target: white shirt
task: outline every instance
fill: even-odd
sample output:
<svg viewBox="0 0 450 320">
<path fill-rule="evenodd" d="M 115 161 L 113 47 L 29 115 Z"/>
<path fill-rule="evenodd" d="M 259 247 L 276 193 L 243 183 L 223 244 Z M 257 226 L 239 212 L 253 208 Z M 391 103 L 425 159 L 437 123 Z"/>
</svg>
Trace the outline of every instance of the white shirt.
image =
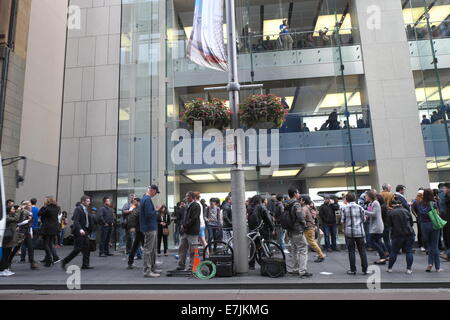
<svg viewBox="0 0 450 320">
<path fill-rule="evenodd" d="M 201 201 L 196 201 L 200 206 L 201 210 L 200 215 L 200 227 L 205 227 L 205 224 L 203 212 L 203 205 L 199 202 Z"/>
</svg>

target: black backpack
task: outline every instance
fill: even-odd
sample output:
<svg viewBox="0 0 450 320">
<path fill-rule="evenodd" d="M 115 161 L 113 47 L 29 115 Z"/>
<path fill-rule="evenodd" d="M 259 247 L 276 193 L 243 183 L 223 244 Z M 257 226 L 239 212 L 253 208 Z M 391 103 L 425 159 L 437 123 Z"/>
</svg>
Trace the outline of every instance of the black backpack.
<svg viewBox="0 0 450 320">
<path fill-rule="evenodd" d="M 282 228 L 288 230 L 293 230 L 296 219 L 295 213 L 292 212 L 295 210 L 294 204 L 296 203 L 294 201 L 292 204 L 286 205 L 283 212 L 280 217 L 279 221 Z"/>
</svg>

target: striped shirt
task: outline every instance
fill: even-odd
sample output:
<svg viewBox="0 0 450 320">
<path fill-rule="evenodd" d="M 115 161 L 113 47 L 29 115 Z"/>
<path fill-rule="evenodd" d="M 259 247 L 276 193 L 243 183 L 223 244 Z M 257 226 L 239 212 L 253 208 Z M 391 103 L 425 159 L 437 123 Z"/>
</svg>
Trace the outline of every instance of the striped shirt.
<svg viewBox="0 0 450 320">
<path fill-rule="evenodd" d="M 363 208 L 359 205 L 354 202 L 352 202 L 343 206 L 341 210 L 342 221 L 344 225 L 344 233 L 346 237 L 353 238 L 360 238 L 365 237 L 364 226 L 365 216 L 365 212 Z"/>
</svg>

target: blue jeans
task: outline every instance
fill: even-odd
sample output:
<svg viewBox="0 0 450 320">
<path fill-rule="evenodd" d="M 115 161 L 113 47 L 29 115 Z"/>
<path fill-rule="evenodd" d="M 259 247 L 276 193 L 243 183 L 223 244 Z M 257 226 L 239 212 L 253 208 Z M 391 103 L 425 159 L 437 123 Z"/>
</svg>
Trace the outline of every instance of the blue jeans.
<svg viewBox="0 0 450 320">
<path fill-rule="evenodd" d="M 180 239 L 180 232 L 181 224 L 179 223 L 175 223 L 175 228 L 173 236 L 174 243 L 175 245 L 179 245 Z"/>
<path fill-rule="evenodd" d="M 282 228 L 283 227 L 277 225 L 276 228 L 277 232 L 277 242 L 281 248 L 282 249 L 284 250 L 285 248 L 285 240 L 286 230 Z"/>
<path fill-rule="evenodd" d="M 136 256 L 139 258 L 143 257 L 142 256 L 142 250 L 140 246 L 138 246 L 136 252 Z M 130 232 L 130 235 L 133 245 L 136 239 L 136 232 Z"/>
<path fill-rule="evenodd" d="M 388 228 L 386 226 L 383 232 L 383 237 L 382 235 L 384 245 L 388 252 L 391 253 L 391 240 L 390 238 L 391 228 Z"/>
<path fill-rule="evenodd" d="M 373 248 L 378 252 L 380 259 L 382 259 L 386 258 L 385 252 L 386 254 L 386 249 L 381 241 L 382 237 L 382 234 L 373 234 L 373 233 L 370 235 L 371 239 Z"/>
<path fill-rule="evenodd" d="M 371 234 L 369 232 L 369 227 L 370 223 L 371 222 L 367 221 L 363 224 L 366 237 L 366 241 L 365 245 L 366 249 L 373 248 L 372 240 L 371 238 Z"/>
<path fill-rule="evenodd" d="M 66 230 L 62 229 L 59 234 L 59 245 L 62 246 L 63 244 L 64 237 L 65 231 Z"/>
<path fill-rule="evenodd" d="M 415 235 L 411 235 L 413 236 L 392 239 L 392 246 L 390 254 L 388 269 L 392 269 L 392 268 L 396 261 L 399 250 L 402 249 L 406 254 L 407 270 L 411 270 L 413 262 L 413 245 L 415 241 Z"/>
<path fill-rule="evenodd" d="M 427 245 L 428 253 L 428 265 L 435 265 L 436 270 L 440 269 L 440 264 L 439 249 L 438 247 L 440 230 L 434 230 L 431 222 L 422 222 L 421 225 L 422 232 L 424 241 Z"/>
<path fill-rule="evenodd" d="M 323 233 L 324 231 L 325 244 L 324 246 L 326 250 L 330 249 L 330 236 L 331 238 L 331 249 L 336 250 L 337 248 L 336 238 L 337 236 L 337 225 L 335 224 L 331 225 L 323 225 L 322 228 Z"/>
<path fill-rule="evenodd" d="M 222 235 L 222 230 L 220 226 L 208 225 L 205 227 L 207 228 L 208 236 L 208 241 L 206 242 L 210 243 L 214 241 L 222 241 L 223 236 Z"/>
</svg>

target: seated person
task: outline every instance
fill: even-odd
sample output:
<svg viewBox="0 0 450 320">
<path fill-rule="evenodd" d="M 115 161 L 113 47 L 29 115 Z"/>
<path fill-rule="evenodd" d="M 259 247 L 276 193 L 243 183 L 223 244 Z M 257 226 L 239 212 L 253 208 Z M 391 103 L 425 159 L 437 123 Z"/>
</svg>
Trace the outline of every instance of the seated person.
<svg viewBox="0 0 450 320">
<path fill-rule="evenodd" d="M 361 118 L 360 117 L 357 121 L 357 128 L 365 128 L 366 126 L 366 125 L 363 119 Z"/>
<path fill-rule="evenodd" d="M 428 120 L 426 115 L 424 115 L 422 116 L 422 120 L 421 124 L 423 125 L 427 125 L 431 124 L 431 122 L 429 118 Z"/>
</svg>

